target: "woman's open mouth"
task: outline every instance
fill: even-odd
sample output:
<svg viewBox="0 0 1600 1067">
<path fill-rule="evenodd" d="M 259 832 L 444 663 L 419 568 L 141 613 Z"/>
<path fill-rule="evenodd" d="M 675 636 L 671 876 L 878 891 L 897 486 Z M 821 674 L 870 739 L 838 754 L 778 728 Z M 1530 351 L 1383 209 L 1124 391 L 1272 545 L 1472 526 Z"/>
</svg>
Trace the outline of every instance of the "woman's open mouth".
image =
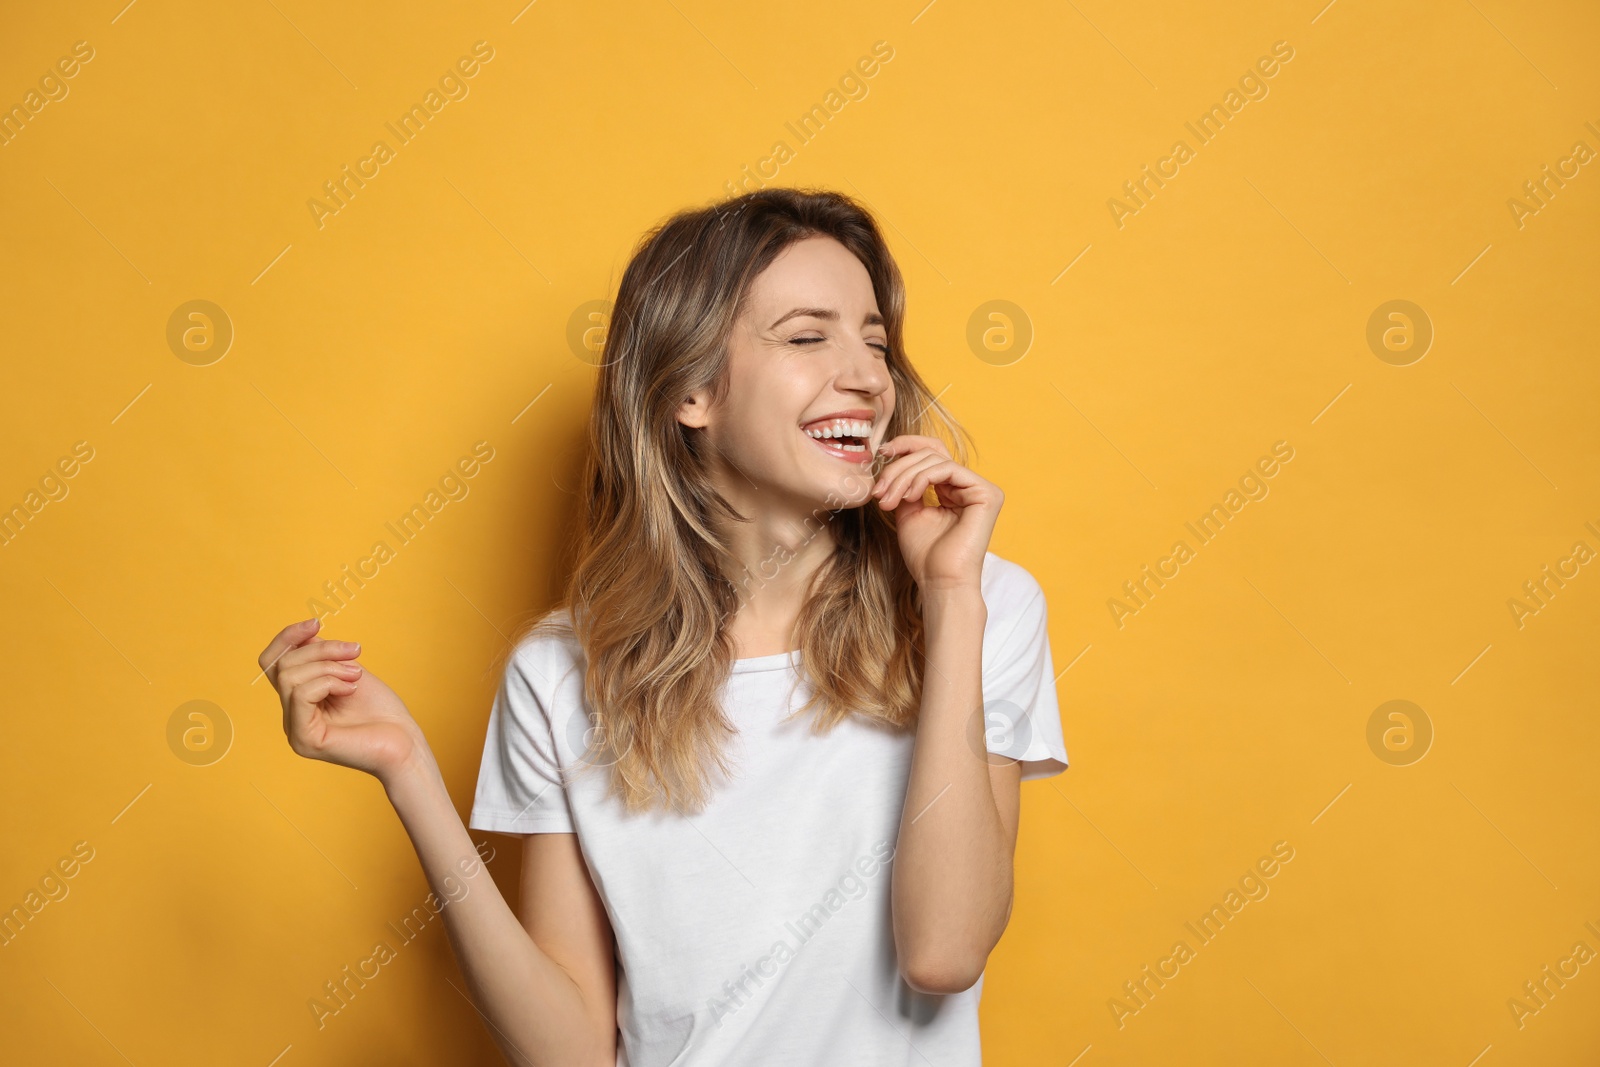
<svg viewBox="0 0 1600 1067">
<path fill-rule="evenodd" d="M 829 418 L 806 424 L 800 429 L 824 451 L 837 457 L 859 463 L 867 460 L 873 424 L 866 420 L 839 418 Z"/>
</svg>

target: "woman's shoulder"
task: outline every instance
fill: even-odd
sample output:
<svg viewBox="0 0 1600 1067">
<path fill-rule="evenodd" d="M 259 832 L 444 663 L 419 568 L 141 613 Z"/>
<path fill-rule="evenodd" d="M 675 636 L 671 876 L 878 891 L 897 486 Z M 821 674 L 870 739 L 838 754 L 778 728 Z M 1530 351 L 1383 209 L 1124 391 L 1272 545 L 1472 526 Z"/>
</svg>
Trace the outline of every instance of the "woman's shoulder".
<svg viewBox="0 0 1600 1067">
<path fill-rule="evenodd" d="M 508 669 L 514 665 L 542 680 L 553 680 L 561 677 L 574 669 L 580 669 L 583 661 L 582 648 L 575 631 L 571 613 L 566 607 L 551 610 L 535 620 L 517 640 L 512 654 L 508 661 Z"/>
<path fill-rule="evenodd" d="M 1018 614 L 1043 609 L 1043 588 L 1027 569 L 1017 563 L 999 556 L 992 552 L 986 552 L 981 577 L 981 587 L 986 606 L 991 613 Z"/>
</svg>

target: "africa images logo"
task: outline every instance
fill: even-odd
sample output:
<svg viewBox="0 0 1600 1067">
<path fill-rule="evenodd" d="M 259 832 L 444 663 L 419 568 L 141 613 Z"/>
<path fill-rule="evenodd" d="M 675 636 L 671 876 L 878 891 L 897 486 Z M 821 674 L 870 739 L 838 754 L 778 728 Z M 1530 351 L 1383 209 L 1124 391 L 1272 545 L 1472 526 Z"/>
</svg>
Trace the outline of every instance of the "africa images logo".
<svg viewBox="0 0 1600 1067">
<path fill-rule="evenodd" d="M 725 999 L 709 998 L 708 1005 L 713 1021 L 720 1027 L 724 1019 L 753 1000 L 755 992 L 776 976 L 822 928 L 826 922 L 849 902 L 859 900 L 868 894 L 870 880 L 893 860 L 896 847 L 886 839 L 873 844 L 870 851 L 859 856 L 851 867 L 820 899 L 797 918 L 784 924 L 794 943 L 780 939 L 751 966 L 744 967 L 738 977 L 721 984 Z"/>
</svg>

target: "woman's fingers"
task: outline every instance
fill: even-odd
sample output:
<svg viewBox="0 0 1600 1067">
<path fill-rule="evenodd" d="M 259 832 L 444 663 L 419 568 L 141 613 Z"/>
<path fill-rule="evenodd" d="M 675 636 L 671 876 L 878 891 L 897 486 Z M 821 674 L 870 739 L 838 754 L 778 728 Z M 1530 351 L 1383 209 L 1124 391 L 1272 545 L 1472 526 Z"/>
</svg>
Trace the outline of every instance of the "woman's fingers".
<svg viewBox="0 0 1600 1067">
<path fill-rule="evenodd" d="M 352 660 L 360 654 L 361 646 L 356 642 L 316 639 L 288 651 L 280 657 L 276 670 L 280 672 L 308 663 L 319 662 Z"/>
<path fill-rule="evenodd" d="M 893 509 L 903 500 L 912 498 L 909 490 L 916 480 L 929 470 L 951 464 L 950 460 L 930 452 L 923 452 L 911 457 L 909 462 L 888 479 L 879 498 L 880 505 L 886 509 Z"/>
<path fill-rule="evenodd" d="M 333 694 L 347 695 L 355 689 L 357 682 L 331 673 L 323 673 L 302 681 L 290 691 L 289 699 L 294 713 L 291 720 L 298 723 L 308 720 L 316 706 Z"/>
<path fill-rule="evenodd" d="M 930 450 L 919 450 L 899 458 L 884 471 L 878 486 L 878 495 L 881 503 L 888 507 L 894 507 L 898 502 L 898 495 L 891 503 L 891 495 L 904 488 L 912 474 L 931 463 L 944 462 L 944 458 Z"/>
<path fill-rule="evenodd" d="M 879 454 L 892 457 L 906 454 L 922 449 L 934 451 L 947 458 L 951 458 L 946 445 L 940 438 L 911 434 L 902 434 L 883 443 L 879 448 Z"/>
<path fill-rule="evenodd" d="M 281 697 L 286 699 L 295 687 L 311 679 L 325 674 L 337 677 L 355 678 L 359 676 L 362 669 L 359 664 L 350 661 L 327 659 L 319 659 L 291 665 L 280 665 L 278 672 L 276 686 Z"/>
<path fill-rule="evenodd" d="M 930 485 L 950 475 L 955 466 L 952 462 L 944 461 L 915 471 L 901 496 L 901 501 L 920 501 Z"/>
<path fill-rule="evenodd" d="M 362 669 L 358 664 L 329 660 L 319 660 L 287 667 L 280 667 L 275 685 L 284 704 L 286 729 L 299 709 L 292 707 L 299 692 L 306 686 L 321 679 L 328 679 L 353 683 L 361 677 Z"/>
<path fill-rule="evenodd" d="M 874 491 L 880 491 L 909 468 L 929 458 L 949 458 L 930 449 L 920 448 L 893 457 L 878 471 L 874 484 Z"/>
<path fill-rule="evenodd" d="M 912 461 L 924 455 L 936 455 L 945 459 L 952 458 L 944 441 L 934 437 L 911 434 L 902 434 L 883 443 L 877 450 L 876 457 L 885 461 L 878 474 L 880 485 L 885 478 L 892 477 Z"/>
<path fill-rule="evenodd" d="M 355 691 L 357 683 L 337 676 L 329 671 L 304 680 L 291 689 L 285 701 L 285 732 L 292 750 L 300 755 L 314 757 L 320 754 L 327 731 L 326 723 L 317 723 L 318 705 L 331 696 L 349 695 Z"/>
<path fill-rule="evenodd" d="M 269 643 L 258 658 L 258 665 L 270 679 L 274 678 L 277 665 L 282 656 L 308 641 L 320 629 L 320 619 L 314 618 L 293 623 L 281 630 Z"/>
</svg>

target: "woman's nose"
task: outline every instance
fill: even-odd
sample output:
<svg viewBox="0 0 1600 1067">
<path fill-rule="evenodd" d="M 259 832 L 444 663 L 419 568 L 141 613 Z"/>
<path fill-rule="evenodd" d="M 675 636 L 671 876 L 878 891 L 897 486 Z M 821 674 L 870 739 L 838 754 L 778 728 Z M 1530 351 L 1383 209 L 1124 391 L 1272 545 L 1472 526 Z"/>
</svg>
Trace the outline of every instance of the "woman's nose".
<svg viewBox="0 0 1600 1067">
<path fill-rule="evenodd" d="M 839 375 L 839 385 L 843 388 L 873 396 L 887 389 L 891 381 L 887 368 L 886 360 L 880 350 L 863 341 L 851 346 L 844 358 L 844 364 Z"/>
</svg>

